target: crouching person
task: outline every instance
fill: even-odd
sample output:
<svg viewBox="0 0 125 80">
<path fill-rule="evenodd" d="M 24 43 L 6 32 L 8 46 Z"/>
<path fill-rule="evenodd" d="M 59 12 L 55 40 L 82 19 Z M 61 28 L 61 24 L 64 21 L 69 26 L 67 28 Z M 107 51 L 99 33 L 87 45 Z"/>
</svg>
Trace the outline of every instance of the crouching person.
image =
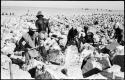
<svg viewBox="0 0 125 80">
<path fill-rule="evenodd" d="M 28 32 L 23 35 L 19 42 L 19 44 L 22 48 L 24 50 L 25 62 L 28 66 L 29 61 L 31 57 L 37 57 L 38 55 L 37 51 L 35 50 L 31 50 L 29 49 L 37 47 L 36 43 L 37 39 L 37 32 L 34 31 L 36 30 L 35 27 L 33 28 L 34 27 L 30 27 Z M 33 51 L 33 52 L 32 53 L 32 51 Z"/>
</svg>

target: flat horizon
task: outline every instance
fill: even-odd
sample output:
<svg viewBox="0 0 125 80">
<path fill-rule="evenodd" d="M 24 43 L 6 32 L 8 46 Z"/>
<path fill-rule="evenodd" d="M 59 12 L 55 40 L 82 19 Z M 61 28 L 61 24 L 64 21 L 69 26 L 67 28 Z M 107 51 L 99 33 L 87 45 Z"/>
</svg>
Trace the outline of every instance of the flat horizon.
<svg viewBox="0 0 125 80">
<path fill-rule="evenodd" d="M 96 10 L 96 9 L 101 10 L 106 10 L 119 11 L 125 11 L 123 10 L 119 10 L 115 9 L 117 10 L 112 9 L 108 9 L 98 8 L 86 8 L 88 7 L 82 8 L 67 8 L 57 7 L 59 8 L 55 7 L 37 7 L 33 6 L 35 7 L 29 6 L 0 6 L 3 7 L 10 7 L 8 8 L 13 7 L 18 7 L 16 8 L 20 7 L 33 8 L 51 8 L 49 9 L 53 8 L 57 9 L 55 8 L 60 9 L 83 9 Z"/>
<path fill-rule="evenodd" d="M 104 9 L 111 10 L 124 10 L 124 1 L 0 1 L 2 2 L 1 4 L 1 8 L 2 6 L 6 6 L 10 7 L 8 6 L 23 7 L 34 7 L 43 8 L 41 7 L 46 8 L 81 8 L 86 9 L 84 8 L 95 9 L 101 9 L 106 10 Z"/>
</svg>

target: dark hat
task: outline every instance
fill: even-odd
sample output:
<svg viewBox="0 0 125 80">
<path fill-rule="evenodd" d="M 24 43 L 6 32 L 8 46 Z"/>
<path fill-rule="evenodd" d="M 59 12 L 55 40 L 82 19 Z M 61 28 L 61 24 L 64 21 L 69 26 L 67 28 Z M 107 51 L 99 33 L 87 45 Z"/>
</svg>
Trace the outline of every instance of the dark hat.
<svg viewBox="0 0 125 80">
<path fill-rule="evenodd" d="M 37 19 L 39 16 L 45 17 L 44 16 L 41 11 L 38 11 L 37 16 L 36 14 Z"/>
<path fill-rule="evenodd" d="M 57 35 L 53 34 L 51 37 L 57 38 Z"/>
</svg>

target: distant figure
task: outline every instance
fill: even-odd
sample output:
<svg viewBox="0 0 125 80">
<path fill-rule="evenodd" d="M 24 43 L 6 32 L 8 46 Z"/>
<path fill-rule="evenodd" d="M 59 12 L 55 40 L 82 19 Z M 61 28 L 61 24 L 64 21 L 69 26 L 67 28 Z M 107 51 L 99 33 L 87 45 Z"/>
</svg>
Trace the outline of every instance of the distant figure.
<svg viewBox="0 0 125 80">
<path fill-rule="evenodd" d="M 87 35 L 88 27 L 89 26 L 84 26 L 84 30 L 86 35 Z"/>
<path fill-rule="evenodd" d="M 2 12 L 2 15 L 4 15 L 4 12 Z"/>
<path fill-rule="evenodd" d="M 5 13 L 5 15 L 8 15 L 8 13 Z"/>
<path fill-rule="evenodd" d="M 85 42 L 88 43 L 92 43 L 93 46 L 94 44 L 94 34 L 92 32 L 88 32 L 86 36 L 85 34 Z"/>
<path fill-rule="evenodd" d="M 29 13 L 29 9 L 26 14 L 28 17 Z"/>
<path fill-rule="evenodd" d="M 80 43 L 81 45 L 81 43 L 84 44 L 85 42 L 85 33 L 82 33 L 79 39 Z"/>
<path fill-rule="evenodd" d="M 68 33 L 67 40 L 68 38 L 66 46 L 67 45 L 72 45 L 76 44 L 76 37 L 78 34 L 78 32 L 76 28 L 72 27 L 69 31 Z"/>
<path fill-rule="evenodd" d="M 111 17 L 110 22 L 114 22 L 113 17 L 112 19 Z"/>
<path fill-rule="evenodd" d="M 123 37 L 122 32 L 123 34 L 123 30 L 121 29 L 120 29 L 119 25 L 115 25 L 114 30 L 115 30 L 114 37 L 116 40 L 117 38 L 117 42 L 120 43 L 121 43 Z"/>
<path fill-rule="evenodd" d="M 11 14 L 14 15 L 14 13 Z"/>
<path fill-rule="evenodd" d="M 94 25 L 98 25 L 99 24 L 98 19 L 95 19 L 93 22 Z"/>
<path fill-rule="evenodd" d="M 12 15 L 11 11 L 10 13 L 10 17 Z"/>
</svg>

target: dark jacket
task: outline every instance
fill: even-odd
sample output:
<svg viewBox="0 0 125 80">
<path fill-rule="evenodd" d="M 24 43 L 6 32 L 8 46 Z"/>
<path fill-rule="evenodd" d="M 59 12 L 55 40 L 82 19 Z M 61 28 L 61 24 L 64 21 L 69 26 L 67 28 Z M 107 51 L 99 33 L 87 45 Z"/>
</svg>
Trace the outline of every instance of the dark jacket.
<svg viewBox="0 0 125 80">
<path fill-rule="evenodd" d="M 74 39 L 75 37 L 78 33 L 79 32 L 75 29 L 71 28 L 69 31 L 68 35 L 68 39 Z"/>
<path fill-rule="evenodd" d="M 78 32 L 76 29 L 71 28 L 68 33 L 67 39 L 69 39 L 67 41 L 67 45 L 75 44 L 76 42 L 75 36 L 79 33 Z"/>
<path fill-rule="evenodd" d="M 35 23 L 36 27 L 38 28 L 38 32 L 44 31 L 45 33 L 47 30 L 48 34 L 50 32 L 49 25 L 49 21 L 47 19 L 43 18 L 41 19 L 37 19 Z"/>
<path fill-rule="evenodd" d="M 94 37 L 93 39 L 94 34 L 92 32 L 88 32 L 86 36 L 85 37 L 86 42 L 89 43 L 93 43 L 94 45 Z"/>
<path fill-rule="evenodd" d="M 87 34 L 88 28 L 89 27 L 85 26 L 84 27 L 85 34 Z"/>
<path fill-rule="evenodd" d="M 117 38 L 117 40 L 119 44 L 122 40 L 123 35 L 122 34 L 123 30 L 119 28 L 116 28 L 115 31 L 114 36 L 116 40 Z"/>
</svg>

